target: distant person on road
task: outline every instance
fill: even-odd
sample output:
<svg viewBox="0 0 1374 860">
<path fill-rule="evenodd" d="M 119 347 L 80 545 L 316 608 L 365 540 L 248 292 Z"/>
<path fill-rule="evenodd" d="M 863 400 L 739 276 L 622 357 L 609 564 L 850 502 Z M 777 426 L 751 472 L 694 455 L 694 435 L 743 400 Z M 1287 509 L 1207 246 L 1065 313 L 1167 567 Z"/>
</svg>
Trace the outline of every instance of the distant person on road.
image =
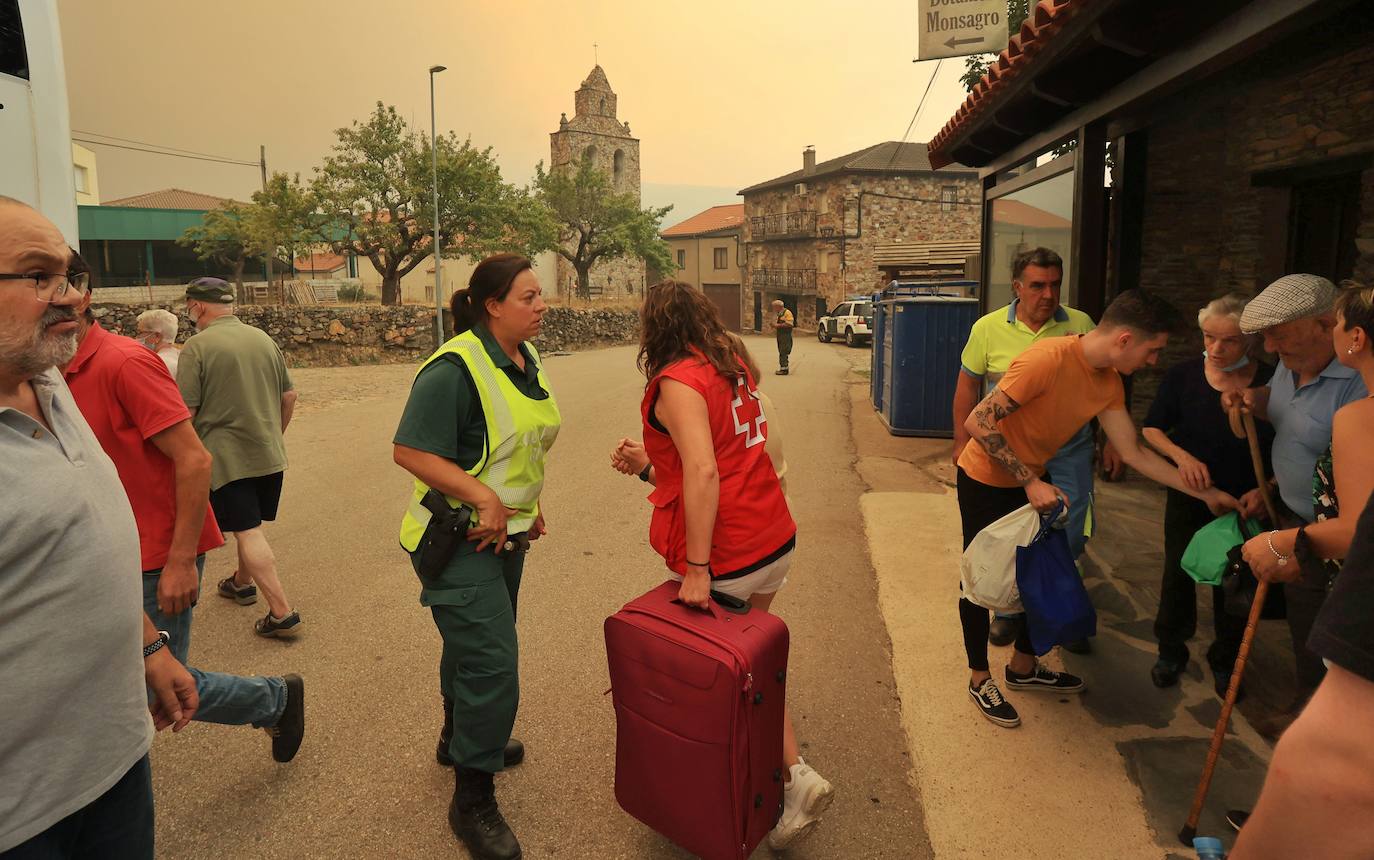
<svg viewBox="0 0 1374 860">
<path fill-rule="evenodd" d="M 1314 623 L 1307 646 L 1327 662 L 1328 671 L 1297 720 L 1283 733 L 1274 751 L 1258 804 L 1240 831 L 1230 860 L 1288 860 L 1292 858 L 1365 858 L 1374 856 L 1374 830 L 1368 823 L 1374 808 L 1374 735 L 1368 730 L 1374 719 L 1374 503 L 1367 503 L 1358 520 L 1351 547 L 1330 594 Z"/>
<path fill-rule="evenodd" d="M 537 352 L 529 341 L 538 336 L 547 307 L 530 261 L 516 254 L 497 254 L 482 261 L 473 271 L 467 288 L 453 293 L 450 306 L 456 334 L 427 359 L 418 371 L 393 441 L 395 462 L 415 477 L 412 499 L 401 524 L 400 543 L 410 554 L 421 583 L 420 603 L 429 607 L 444 644 L 438 673 L 445 717 L 435 758 L 455 770 L 455 788 L 448 816 L 451 829 L 474 857 L 501 860 L 522 856 L 519 842 L 505 821 L 495 798 L 494 774 L 524 760 L 524 745 L 511 737 L 519 699 L 516 616 L 518 594 L 529 543 L 547 533 L 541 499 L 547 454 L 563 421 Z M 431 568 L 424 548 L 444 523 L 427 504 L 473 513 L 465 524 L 466 539 Z"/>
<path fill-rule="evenodd" d="M 1153 480 L 1203 500 L 1216 511 L 1235 506 L 1236 500 L 1218 488 L 1194 489 L 1185 484 L 1174 467 L 1138 444 L 1136 429 L 1125 406 L 1121 376 L 1156 363 L 1172 332 L 1179 327 L 1179 313 L 1164 300 L 1135 289 L 1122 293 L 1107 308 L 1097 329 L 1079 336 L 1046 339 L 1032 345 L 1013 361 L 996 388 L 975 407 L 965 423 L 974 443 L 966 446 L 957 463 L 957 489 L 965 549 L 983 528 L 1028 503 L 1043 514 L 1074 501 L 1067 492 L 1046 480 L 1045 463 L 1087 422 L 1096 417 L 1125 463 Z M 960 597 L 959 613 L 970 674 L 968 693 L 984 717 L 1005 728 L 1020 725 L 1019 716 L 991 676 L 987 656 L 989 611 Z M 1037 660 L 1026 625 L 1021 626 L 1005 676 L 1008 689 L 1058 693 L 1080 692 L 1084 681 L 1066 672 L 1055 672 Z"/>
<path fill-rule="evenodd" d="M 200 594 L 206 553 L 225 544 L 209 506 L 211 458 L 191 424 L 190 415 L 164 362 L 133 340 L 107 331 L 91 317 L 89 292 L 76 307 L 80 328 L 78 352 L 64 368 L 64 377 L 81 412 L 115 467 L 135 513 L 141 549 L 143 609 L 157 628 L 169 632 L 168 647 L 179 662 L 187 664 L 194 606 Z M 190 669 L 200 700 L 196 721 L 263 728 L 273 736 L 272 755 L 280 763 L 293 759 L 304 733 L 303 680 L 298 676 L 241 676 Z"/>
<path fill-rule="evenodd" d="M 242 322 L 234 313 L 233 287 L 218 277 L 193 280 L 186 290 L 187 311 L 198 330 L 181 351 L 176 382 L 191 413 L 193 426 L 213 458 L 210 501 L 220 528 L 235 537 L 238 565 L 234 575 L 218 582 L 218 594 L 241 605 L 255 604 L 260 587 L 268 603 L 268 613 L 254 624 L 255 633 L 264 637 L 295 635 L 302 622 L 299 613 L 292 609 L 277 573 L 275 557 L 261 525 L 276 519 L 287 461 L 283 435 L 290 421 L 297 397 L 280 349 L 265 332 Z"/>
<path fill-rule="evenodd" d="M 1007 306 L 986 314 L 974 323 L 961 356 L 961 367 L 957 377 L 953 409 L 954 441 L 952 459 L 956 464 L 971 437 L 964 425 L 976 404 L 996 386 L 1011 364 L 1028 347 L 1047 338 L 1080 335 L 1092 330 L 1095 324 L 1086 313 L 1063 305 L 1060 300 L 1063 275 L 1062 257 L 1050 248 L 1039 247 L 1016 254 L 1011 266 L 1013 301 Z M 1071 552 L 1077 560 L 1086 547 L 1089 515 L 1092 505 L 1095 432 L 1089 421 L 1045 465 L 1052 481 L 1072 499 L 1067 529 Z M 989 636 L 992 645 L 1003 646 L 1012 643 L 1025 620 L 1021 613 L 998 613 L 992 622 Z M 1120 462 L 1109 443 L 1104 449 L 1104 464 L 1114 473 L 1120 473 Z M 1091 644 L 1086 640 L 1064 646 L 1075 653 L 1088 653 Z"/>
<path fill-rule="evenodd" d="M 681 586 L 679 597 L 686 604 L 706 609 L 713 589 L 747 601 L 765 613 L 786 581 L 796 547 L 796 528 L 767 448 L 768 429 L 755 382 L 709 298 L 685 282 L 666 280 L 649 288 L 642 308 L 639 365 L 648 380 L 641 407 L 643 445 L 623 439 L 612 455 L 612 466 L 654 485 L 650 542 Z M 783 714 L 784 804 L 782 816 L 768 838 L 770 848 L 781 851 L 812 830 L 833 798 L 833 787 L 802 759 L 790 713 Z"/>
<path fill-rule="evenodd" d="M 795 318 L 793 314 L 784 304 L 781 300 L 773 300 L 772 307 L 775 315 L 774 326 L 779 355 L 779 368 L 775 371 L 775 375 L 788 375 L 790 355 L 793 345 L 793 331 L 795 327 Z"/>
<path fill-rule="evenodd" d="M 1279 355 L 1279 362 L 1268 385 L 1225 394 L 1222 404 L 1241 403 L 1260 419 L 1270 421 L 1275 429 L 1272 458 L 1278 500 L 1286 507 L 1273 529 L 1307 528 L 1317 519 L 1312 486 L 1317 465 L 1332 444 L 1332 428 L 1337 410 L 1369 395 L 1358 371 L 1339 360 L 1333 341 L 1337 287 L 1326 278 L 1309 274 L 1291 274 L 1274 281 L 1247 305 L 1240 321 L 1244 332 L 1262 334 L 1265 351 Z M 1328 576 L 1312 568 L 1285 584 L 1284 594 L 1297 671 L 1298 691 L 1286 714 L 1294 717 L 1320 681 L 1325 669 L 1319 656 L 1306 646 L 1313 622 L 1326 597 Z M 1252 517 L 1264 513 L 1258 488 L 1241 497 L 1242 509 Z M 1281 533 L 1273 551 L 1284 554 L 1289 536 Z"/>
<path fill-rule="evenodd" d="M 1242 332 L 1239 323 L 1248 297 L 1235 292 L 1209 302 L 1197 315 L 1205 352 L 1174 366 L 1165 374 L 1144 422 L 1143 436 L 1150 446 L 1174 463 L 1183 482 L 1195 490 L 1204 488 L 1210 483 L 1238 498 L 1257 486 L 1247 440 L 1236 438 L 1222 404 L 1222 394 L 1268 383 L 1274 367 L 1250 358 L 1253 339 Z M 1159 656 L 1150 673 L 1153 685 L 1162 688 L 1174 686 L 1188 665 L 1189 653 L 1186 643 L 1196 632 L 1197 610 L 1196 583 L 1182 567 L 1183 555 L 1196 532 L 1214 519 L 1204 502 L 1170 487 L 1167 492 L 1164 516 L 1164 558 L 1159 605 L 1154 626 Z M 1211 596 L 1216 639 L 1206 652 L 1217 695 L 1225 698 L 1246 621 L 1226 612 L 1222 587 L 1214 585 Z M 1273 427 L 1266 422 L 1257 423 L 1261 449 L 1267 452 L 1273 440 Z"/>
<path fill-rule="evenodd" d="M 23 203 L 0 196 L 0 483 L 6 491 L 0 510 L 0 855 L 22 858 L 152 860 L 154 853 L 154 802 L 148 753 L 154 730 L 183 728 L 196 712 L 195 682 L 166 646 L 166 640 L 139 609 L 140 593 L 133 574 L 140 568 L 138 526 L 116 471 L 76 406 L 57 366 L 71 361 L 78 348 L 77 308 L 85 299 L 89 276 L 71 272 L 72 255 L 61 232 L 43 215 Z"/>
<path fill-rule="evenodd" d="M 135 339 L 149 349 L 155 352 L 165 363 L 173 379 L 177 376 L 180 351 L 175 344 L 179 325 L 177 316 L 164 309 L 150 309 L 137 316 Z"/>
</svg>

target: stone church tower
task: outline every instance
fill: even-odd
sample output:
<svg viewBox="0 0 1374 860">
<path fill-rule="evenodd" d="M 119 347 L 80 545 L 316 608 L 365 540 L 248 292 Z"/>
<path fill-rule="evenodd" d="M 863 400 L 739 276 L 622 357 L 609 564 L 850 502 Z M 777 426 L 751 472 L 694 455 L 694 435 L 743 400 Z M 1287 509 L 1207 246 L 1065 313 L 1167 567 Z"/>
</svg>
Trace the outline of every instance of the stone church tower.
<svg viewBox="0 0 1374 860">
<path fill-rule="evenodd" d="M 596 64 L 576 92 L 574 117 L 570 120 L 565 113 L 561 117 L 558 131 L 551 133 L 551 171 L 571 171 L 580 159 L 588 159 L 607 175 L 615 192 L 632 194 L 639 202 L 641 189 L 639 140 L 631 135 L 629 123 L 617 119 L 617 97 L 601 67 Z M 605 262 L 599 262 L 590 270 L 593 289 L 600 288 L 605 296 L 624 296 L 639 292 L 644 285 L 646 263 L 640 258 L 627 257 Z M 576 271 L 568 261 L 558 256 L 558 295 L 572 295 L 576 285 Z"/>
</svg>

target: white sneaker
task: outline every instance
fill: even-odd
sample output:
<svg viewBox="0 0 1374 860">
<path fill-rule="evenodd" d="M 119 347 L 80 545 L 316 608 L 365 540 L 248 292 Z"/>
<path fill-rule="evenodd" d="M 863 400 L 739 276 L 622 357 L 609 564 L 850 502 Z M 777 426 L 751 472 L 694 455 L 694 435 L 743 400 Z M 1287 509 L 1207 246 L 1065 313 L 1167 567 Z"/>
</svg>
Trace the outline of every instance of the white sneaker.
<svg viewBox="0 0 1374 860">
<path fill-rule="evenodd" d="M 767 841 L 770 848 L 775 851 L 782 851 L 813 829 L 833 799 L 834 790 L 830 783 L 818 774 L 799 758 L 799 762 L 790 769 L 791 781 L 785 785 L 783 811 L 778 823 L 768 836 Z"/>
</svg>

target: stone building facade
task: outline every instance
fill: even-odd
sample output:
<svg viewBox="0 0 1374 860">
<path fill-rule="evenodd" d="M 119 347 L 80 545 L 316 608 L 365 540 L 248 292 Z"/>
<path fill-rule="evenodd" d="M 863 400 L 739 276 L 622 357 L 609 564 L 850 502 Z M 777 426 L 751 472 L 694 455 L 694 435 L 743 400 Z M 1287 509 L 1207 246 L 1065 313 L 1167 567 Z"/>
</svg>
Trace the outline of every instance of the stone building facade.
<svg viewBox="0 0 1374 860">
<path fill-rule="evenodd" d="M 743 189 L 746 293 L 745 327 L 771 330 L 770 302 L 779 298 L 796 314 L 800 328 L 814 327 L 816 318 L 851 294 L 873 292 L 887 282 L 879 257 L 890 260 L 893 248 L 914 253 L 927 246 L 952 247 L 955 242 L 976 252 L 981 228 L 980 186 L 977 172 L 954 164 L 937 172 L 930 167 L 925 144 L 888 142 L 818 164 L 810 147 L 803 152 L 803 169 Z"/>
<path fill-rule="evenodd" d="M 561 116 L 558 131 L 551 133 L 551 171 L 570 171 L 582 160 L 589 160 L 609 177 L 614 192 L 633 194 L 636 201 L 640 201 L 641 189 L 640 140 L 632 136 L 629 123 L 620 121 L 617 115 L 617 95 L 612 89 L 602 68 L 596 64 L 575 94 L 574 115 L 570 120 L 565 113 Z M 642 290 L 645 278 L 645 262 L 639 258 L 627 257 L 598 263 L 591 270 L 591 284 L 608 295 L 624 295 Z M 568 261 L 560 256 L 557 265 L 557 293 L 570 296 L 576 285 L 576 271 Z"/>
<path fill-rule="evenodd" d="M 1352 31 L 1336 19 L 1259 55 L 1160 106 L 1145 139 L 1147 164 L 1140 251 L 1140 286 L 1166 294 L 1189 317 L 1211 299 L 1233 290 L 1252 295 L 1286 272 L 1308 271 L 1337 280 L 1352 277 L 1374 283 L 1374 45 L 1368 32 Z M 1186 337 L 1174 338 L 1159 368 L 1197 354 L 1201 336 L 1191 329 Z M 1142 371 L 1134 404 L 1139 411 L 1149 405 L 1161 369 Z"/>
</svg>

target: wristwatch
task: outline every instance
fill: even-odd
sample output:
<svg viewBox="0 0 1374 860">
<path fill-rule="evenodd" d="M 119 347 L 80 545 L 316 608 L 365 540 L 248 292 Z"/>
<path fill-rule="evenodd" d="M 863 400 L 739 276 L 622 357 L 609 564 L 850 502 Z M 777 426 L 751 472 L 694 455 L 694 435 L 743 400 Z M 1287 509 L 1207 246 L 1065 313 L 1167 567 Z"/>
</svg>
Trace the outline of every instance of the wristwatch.
<svg viewBox="0 0 1374 860">
<path fill-rule="evenodd" d="M 142 655 L 145 659 L 165 647 L 170 642 L 170 636 L 168 631 L 158 631 L 158 638 L 142 648 Z"/>
<path fill-rule="evenodd" d="M 644 468 L 638 475 L 639 479 L 643 482 L 648 482 L 650 471 L 652 468 L 652 464 L 647 464 Z"/>
</svg>

